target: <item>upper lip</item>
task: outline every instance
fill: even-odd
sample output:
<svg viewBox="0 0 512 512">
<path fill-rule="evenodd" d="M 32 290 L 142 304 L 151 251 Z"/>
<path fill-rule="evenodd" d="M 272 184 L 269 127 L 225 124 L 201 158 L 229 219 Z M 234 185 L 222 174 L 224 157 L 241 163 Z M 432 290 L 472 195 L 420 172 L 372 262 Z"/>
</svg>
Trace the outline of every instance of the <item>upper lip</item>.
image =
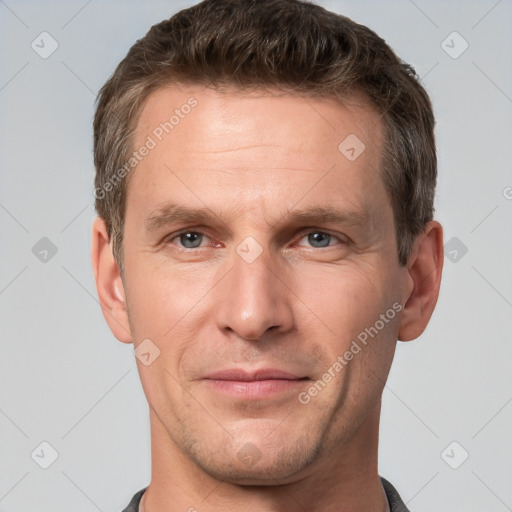
<svg viewBox="0 0 512 512">
<path fill-rule="evenodd" d="M 230 369 L 217 371 L 209 374 L 204 377 L 205 379 L 216 380 L 239 381 L 248 381 L 275 380 L 279 379 L 284 380 L 298 380 L 306 377 L 300 377 L 294 374 L 277 369 L 270 368 L 266 369 L 263 369 L 248 371 L 241 369 Z"/>
</svg>

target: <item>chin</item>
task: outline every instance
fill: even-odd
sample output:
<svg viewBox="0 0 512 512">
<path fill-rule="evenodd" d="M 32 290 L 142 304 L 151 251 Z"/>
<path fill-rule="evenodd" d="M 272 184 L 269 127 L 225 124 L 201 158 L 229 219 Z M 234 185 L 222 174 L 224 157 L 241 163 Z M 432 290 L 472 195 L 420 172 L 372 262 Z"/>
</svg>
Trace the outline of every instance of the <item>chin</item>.
<svg viewBox="0 0 512 512">
<path fill-rule="evenodd" d="M 252 486 L 259 486 L 280 485 L 294 481 L 300 478 L 300 473 L 304 470 L 320 456 L 321 448 L 319 441 L 311 443 L 311 439 L 296 439 L 288 438 L 286 443 L 277 448 L 264 445 L 264 440 L 258 441 L 237 442 L 236 448 L 232 443 L 213 453 L 206 450 L 198 450 L 198 444 L 194 445 L 195 449 L 189 453 L 194 462 L 206 473 L 216 479 L 237 485 Z M 257 445 L 265 447 L 260 450 Z"/>
</svg>

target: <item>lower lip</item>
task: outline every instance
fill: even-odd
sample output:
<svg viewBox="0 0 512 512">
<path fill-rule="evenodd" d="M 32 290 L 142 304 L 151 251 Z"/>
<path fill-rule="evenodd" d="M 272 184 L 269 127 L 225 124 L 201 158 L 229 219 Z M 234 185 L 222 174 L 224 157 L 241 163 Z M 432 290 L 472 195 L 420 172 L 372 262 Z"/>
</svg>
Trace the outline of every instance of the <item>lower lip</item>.
<svg viewBox="0 0 512 512">
<path fill-rule="evenodd" d="M 226 380 L 206 379 L 207 383 L 216 390 L 225 393 L 243 398 L 265 398 L 279 393 L 292 392 L 297 390 L 307 379 L 287 380 L 289 379 L 274 379 L 254 381 L 236 381 Z"/>
</svg>

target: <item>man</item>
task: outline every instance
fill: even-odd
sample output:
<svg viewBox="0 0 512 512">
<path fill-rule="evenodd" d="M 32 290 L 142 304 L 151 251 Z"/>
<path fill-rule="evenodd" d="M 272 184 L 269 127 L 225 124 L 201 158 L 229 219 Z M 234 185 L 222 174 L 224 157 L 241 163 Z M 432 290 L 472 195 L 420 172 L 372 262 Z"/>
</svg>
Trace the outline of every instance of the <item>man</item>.
<svg viewBox="0 0 512 512">
<path fill-rule="evenodd" d="M 442 227 L 432 216 L 437 167 L 430 100 L 414 74 L 373 31 L 350 20 L 299 0 L 207 0 L 155 26 L 134 45 L 100 92 L 94 127 L 97 219 L 93 228 L 92 261 L 103 314 L 117 340 L 134 344 L 140 378 L 150 408 L 152 476 L 149 486 L 135 495 L 125 512 L 294 511 L 378 512 L 407 510 L 394 487 L 378 474 L 377 456 L 381 397 L 397 342 L 415 339 L 424 331 L 437 302 L 443 262 Z"/>
</svg>

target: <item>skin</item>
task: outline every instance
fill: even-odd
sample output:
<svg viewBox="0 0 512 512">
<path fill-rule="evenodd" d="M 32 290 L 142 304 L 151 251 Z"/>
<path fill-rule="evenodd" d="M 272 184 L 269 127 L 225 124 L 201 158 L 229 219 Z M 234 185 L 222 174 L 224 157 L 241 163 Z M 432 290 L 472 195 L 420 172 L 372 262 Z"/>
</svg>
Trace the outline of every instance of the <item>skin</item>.
<svg viewBox="0 0 512 512">
<path fill-rule="evenodd" d="M 145 512 L 236 510 L 349 512 L 387 511 L 387 504 L 377 471 L 378 434 L 382 391 L 391 365 L 397 340 L 408 341 L 423 333 L 438 298 L 443 259 L 442 227 L 433 220 L 416 239 L 407 266 L 399 266 L 392 207 L 381 178 L 383 128 L 379 116 L 359 97 L 343 106 L 331 99 L 307 98 L 266 91 L 220 93 L 196 85 L 156 90 L 147 100 L 139 120 L 134 147 L 140 147 L 156 127 L 193 96 L 199 104 L 141 161 L 129 178 L 124 235 L 124 278 L 114 260 L 103 220 L 97 218 L 93 227 L 92 259 L 101 308 L 116 339 L 137 346 L 148 337 L 161 353 L 148 367 L 136 359 L 151 415 L 152 479 L 145 496 Z M 266 396 L 228 395 L 203 378 L 212 372 L 235 367 L 248 370 L 277 368 L 302 377 L 284 391 Z M 371 326 L 395 304 L 402 308 L 306 405 L 297 400 L 347 351 L 360 332 Z M 209 208 L 210 220 L 155 221 L 169 202 L 192 208 Z M 291 213 L 317 205 L 347 214 L 343 221 L 294 222 Z M 365 143 L 365 151 L 354 161 L 347 160 L 337 146 L 351 133 Z M 237 250 L 249 236 L 260 246 L 262 253 L 249 264 Z M 149 218 L 157 227 L 148 230 Z"/>
</svg>

